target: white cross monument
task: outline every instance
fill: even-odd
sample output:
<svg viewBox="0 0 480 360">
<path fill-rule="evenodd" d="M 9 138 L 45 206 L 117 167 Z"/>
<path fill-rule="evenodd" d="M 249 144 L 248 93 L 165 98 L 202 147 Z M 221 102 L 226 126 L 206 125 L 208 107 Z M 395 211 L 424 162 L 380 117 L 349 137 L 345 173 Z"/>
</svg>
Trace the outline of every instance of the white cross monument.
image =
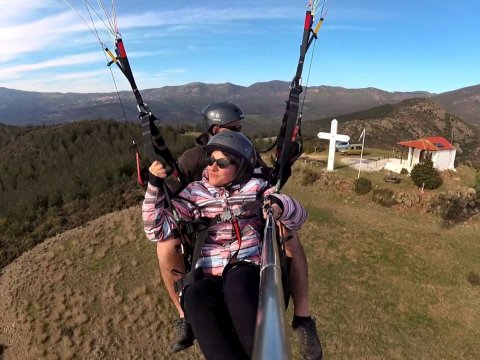
<svg viewBox="0 0 480 360">
<path fill-rule="evenodd" d="M 348 135 L 337 134 L 338 122 L 335 118 L 331 122 L 331 129 L 330 133 L 320 132 L 317 134 L 318 138 L 323 139 L 330 140 L 329 147 L 328 157 L 327 170 L 332 171 L 334 170 L 334 157 L 336 149 L 336 142 L 339 141 L 345 142 L 349 142 L 350 138 Z"/>
</svg>

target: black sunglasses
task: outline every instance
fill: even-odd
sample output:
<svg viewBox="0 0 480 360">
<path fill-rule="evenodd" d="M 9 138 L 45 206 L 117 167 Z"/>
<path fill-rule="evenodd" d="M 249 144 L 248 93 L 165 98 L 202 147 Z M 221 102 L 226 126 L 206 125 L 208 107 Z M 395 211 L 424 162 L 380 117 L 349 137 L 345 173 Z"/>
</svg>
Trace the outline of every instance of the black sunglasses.
<svg viewBox="0 0 480 360">
<path fill-rule="evenodd" d="M 216 162 L 217 164 L 217 165 L 220 169 L 224 169 L 228 167 L 231 164 L 235 164 L 234 160 L 233 159 L 223 158 L 216 159 L 212 156 L 207 156 L 206 159 L 205 159 L 208 166 L 213 166 Z"/>
<path fill-rule="evenodd" d="M 235 125 L 231 126 L 221 126 L 221 127 L 229 130 L 235 132 L 240 132 L 242 129 L 242 125 Z"/>
</svg>

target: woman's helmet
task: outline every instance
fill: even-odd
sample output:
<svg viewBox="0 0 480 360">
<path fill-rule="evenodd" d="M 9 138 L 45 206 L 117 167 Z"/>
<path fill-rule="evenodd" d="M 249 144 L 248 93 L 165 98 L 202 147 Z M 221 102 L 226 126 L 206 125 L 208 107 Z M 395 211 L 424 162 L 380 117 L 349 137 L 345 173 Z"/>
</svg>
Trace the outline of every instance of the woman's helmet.
<svg viewBox="0 0 480 360">
<path fill-rule="evenodd" d="M 213 102 L 208 105 L 202 110 L 202 114 L 204 118 L 205 122 L 205 131 L 209 132 L 212 126 L 215 125 L 224 126 L 232 122 L 239 121 L 244 119 L 244 115 L 241 109 L 236 105 L 232 103 L 228 102 Z"/>
<path fill-rule="evenodd" d="M 249 179 L 252 175 L 256 163 L 257 155 L 254 147 L 248 138 L 239 132 L 227 131 L 215 135 L 212 137 L 205 147 L 208 155 L 210 155 L 214 150 L 219 150 L 240 160 L 240 162 L 234 183 L 240 183 Z"/>
</svg>

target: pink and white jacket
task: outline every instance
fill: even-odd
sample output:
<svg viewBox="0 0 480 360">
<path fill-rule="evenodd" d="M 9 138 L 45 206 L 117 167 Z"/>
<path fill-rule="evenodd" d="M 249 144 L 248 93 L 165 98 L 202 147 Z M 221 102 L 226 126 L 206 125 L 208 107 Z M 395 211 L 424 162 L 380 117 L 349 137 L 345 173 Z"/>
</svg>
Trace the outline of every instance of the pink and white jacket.
<svg viewBox="0 0 480 360">
<path fill-rule="evenodd" d="M 307 211 L 299 202 L 284 194 L 273 194 L 274 188 L 269 186 L 268 182 L 262 179 L 252 178 L 246 183 L 228 190 L 223 187 L 216 187 L 208 184 L 208 172 L 205 170 L 201 181 L 192 182 L 172 201 L 180 217 L 185 221 L 189 221 L 200 218 L 214 218 L 228 210 L 233 210 L 256 200 L 258 194 L 269 195 L 273 197 L 272 201 L 277 203 L 282 207 L 283 211 L 279 220 L 290 230 L 298 230 L 305 221 L 307 216 Z M 201 267 L 206 275 L 221 276 L 224 268 L 238 249 L 238 242 L 231 222 L 219 222 L 212 225 L 209 229 L 202 248 L 201 254 L 197 263 L 197 267 Z M 165 197 L 161 188 L 159 179 L 150 174 L 150 179 L 145 196 L 142 211 L 145 232 L 149 240 L 156 242 L 171 238 L 176 225 L 170 210 L 165 209 Z M 263 238 L 262 230 L 264 221 L 259 210 L 244 212 L 238 219 L 242 238 L 240 250 L 237 256 L 237 260 L 246 260 L 259 264 L 261 245 Z"/>
</svg>

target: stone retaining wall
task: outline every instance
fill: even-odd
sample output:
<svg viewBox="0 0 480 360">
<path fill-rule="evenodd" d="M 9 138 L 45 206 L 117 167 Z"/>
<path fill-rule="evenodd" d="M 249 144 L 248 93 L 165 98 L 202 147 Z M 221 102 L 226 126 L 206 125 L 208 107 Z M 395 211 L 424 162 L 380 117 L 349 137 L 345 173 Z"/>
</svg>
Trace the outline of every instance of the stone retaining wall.
<svg viewBox="0 0 480 360">
<path fill-rule="evenodd" d="M 445 193 L 439 193 L 429 204 L 428 211 L 438 214 L 445 215 L 448 211 L 454 217 L 468 218 L 476 215 L 480 213 L 480 194 L 476 192 L 474 188 L 460 188 L 454 191 L 449 191 Z"/>
</svg>

